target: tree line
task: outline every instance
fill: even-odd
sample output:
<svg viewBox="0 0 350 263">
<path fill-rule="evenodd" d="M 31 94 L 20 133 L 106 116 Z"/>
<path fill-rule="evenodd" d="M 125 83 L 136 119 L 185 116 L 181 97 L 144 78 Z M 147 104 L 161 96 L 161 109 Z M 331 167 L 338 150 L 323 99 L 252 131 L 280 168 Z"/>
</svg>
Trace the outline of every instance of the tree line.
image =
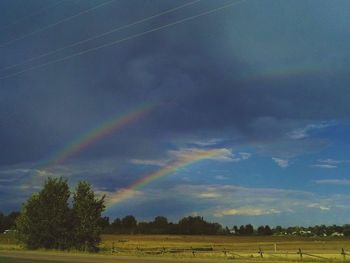
<svg viewBox="0 0 350 263">
<path fill-rule="evenodd" d="M 105 217 L 101 219 L 101 226 L 103 226 L 103 233 L 108 234 L 171 234 L 194 235 L 219 235 L 226 234 L 229 230 L 223 227 L 218 223 L 214 223 L 208 222 L 199 216 L 190 216 L 182 218 L 178 223 L 169 222 L 167 218 L 163 216 L 157 216 L 153 221 L 147 222 L 137 222 L 136 218 L 132 215 L 128 215 L 121 219 L 117 218 L 111 223 L 109 223 L 109 218 Z"/>
<path fill-rule="evenodd" d="M 259 236 L 280 235 L 316 236 L 329 236 L 335 233 L 341 234 L 345 236 L 350 236 L 350 225 L 346 224 L 342 226 L 332 225 L 328 226 L 324 225 L 319 225 L 307 227 L 296 226 L 288 227 L 284 227 L 280 226 L 272 227 L 268 225 L 262 225 L 255 228 L 252 224 L 248 224 L 239 226 L 234 225 L 232 228 L 222 226 L 221 224 L 208 222 L 199 216 L 188 216 L 181 219 L 177 223 L 169 222 L 167 218 L 163 216 L 158 216 L 154 218 L 154 220 L 147 222 L 144 221 L 138 222 L 134 216 L 130 215 L 121 218 L 117 218 L 112 221 L 107 217 L 100 218 L 100 225 L 104 234 L 170 234 L 193 235 L 227 235 L 248 236 L 261 235 Z"/>
</svg>

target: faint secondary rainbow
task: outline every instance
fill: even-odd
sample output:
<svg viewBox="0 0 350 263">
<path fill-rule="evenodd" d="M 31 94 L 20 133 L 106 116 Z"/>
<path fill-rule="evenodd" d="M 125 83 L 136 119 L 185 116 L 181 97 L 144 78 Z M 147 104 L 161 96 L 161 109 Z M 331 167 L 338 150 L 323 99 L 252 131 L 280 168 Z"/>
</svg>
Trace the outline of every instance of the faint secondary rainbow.
<svg viewBox="0 0 350 263">
<path fill-rule="evenodd" d="M 147 175 L 137 180 L 124 189 L 122 189 L 111 195 L 107 196 L 107 209 L 125 200 L 134 196 L 136 190 L 140 189 L 158 179 L 173 173 L 178 169 L 189 165 L 196 162 L 206 159 L 212 158 L 219 155 L 223 154 L 223 149 L 215 149 L 209 150 L 198 151 L 192 154 L 187 154 L 186 156 L 175 161 L 157 171 Z"/>
<path fill-rule="evenodd" d="M 104 121 L 97 126 L 81 134 L 74 139 L 65 146 L 51 155 L 49 159 L 42 161 L 40 165 L 34 170 L 37 171 L 31 175 L 27 180 L 31 180 L 35 176 L 41 177 L 44 173 L 45 176 L 45 171 L 55 165 L 61 164 L 70 158 L 80 153 L 80 152 L 116 131 L 121 129 L 130 124 L 140 119 L 154 109 L 155 104 L 146 104 L 120 114 L 120 113 Z"/>
<path fill-rule="evenodd" d="M 47 167 L 48 166 L 56 164 L 60 164 L 89 146 L 94 144 L 107 136 L 131 123 L 136 121 L 148 113 L 154 107 L 151 105 L 147 105 L 145 106 L 139 107 L 123 114 L 119 114 L 103 122 L 96 127 L 80 135 L 60 150 L 53 155 L 46 163 Z"/>
</svg>

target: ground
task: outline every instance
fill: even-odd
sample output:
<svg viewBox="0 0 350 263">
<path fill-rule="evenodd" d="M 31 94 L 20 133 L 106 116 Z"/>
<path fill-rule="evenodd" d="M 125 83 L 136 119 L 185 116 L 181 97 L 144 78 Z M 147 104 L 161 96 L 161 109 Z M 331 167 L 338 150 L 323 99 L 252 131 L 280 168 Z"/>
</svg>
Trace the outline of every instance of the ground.
<svg viewBox="0 0 350 263">
<path fill-rule="evenodd" d="M 217 262 L 219 260 L 242 260 L 245 262 L 258 261 L 276 261 L 276 262 L 301 260 L 301 256 L 298 252 L 302 251 L 302 257 L 303 261 L 341 261 L 345 259 L 350 261 L 350 254 L 346 254 L 350 249 L 350 239 L 342 237 L 322 238 L 292 237 L 280 237 L 276 236 L 266 237 L 204 236 L 155 235 L 103 235 L 100 247 L 102 251 L 97 255 L 85 254 L 74 251 L 68 252 L 40 251 L 27 251 L 10 236 L 0 235 L 0 262 L 17 263 L 29 263 L 36 262 L 43 263 L 66 262 L 144 262 L 152 263 L 155 262 L 170 262 L 175 260 L 176 262 L 199 261 Z"/>
</svg>

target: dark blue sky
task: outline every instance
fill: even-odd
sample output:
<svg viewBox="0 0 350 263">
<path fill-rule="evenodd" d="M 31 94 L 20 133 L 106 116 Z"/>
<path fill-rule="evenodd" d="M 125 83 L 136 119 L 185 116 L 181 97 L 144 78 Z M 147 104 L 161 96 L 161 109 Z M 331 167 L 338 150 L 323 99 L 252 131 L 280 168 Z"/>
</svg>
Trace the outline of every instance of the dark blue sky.
<svg viewBox="0 0 350 263">
<path fill-rule="evenodd" d="M 278 225 L 344 224 L 350 216 L 349 134 L 350 34 L 349 1 L 306 0 L 302 1 L 247 0 L 228 6 L 233 0 L 202 1 L 162 0 L 117 0 L 113 1 L 87 0 L 2 0 L 0 7 L 0 211 L 18 210 L 25 199 L 39 187 L 48 175 L 67 176 L 73 186 L 79 180 L 89 180 L 96 190 L 110 196 L 142 177 L 165 167 L 185 153 L 219 149 L 224 155 L 188 165 L 139 189 L 129 198 L 109 208 L 105 214 L 114 217 L 132 214 L 141 219 L 150 219 L 158 215 L 164 215 L 175 221 L 184 215 L 197 214 L 228 225 L 248 223 Z M 150 113 L 90 145 L 64 162 L 43 170 L 40 165 L 76 138 L 117 114 L 132 110 L 144 104 L 157 105 Z M 68 48 L 62 48 L 188 3 L 184 7 L 149 20 Z M 223 6 L 228 7 L 200 17 L 195 16 Z M 143 33 L 178 21 L 184 22 L 147 33 Z M 101 47 L 114 41 L 112 46 Z"/>
</svg>

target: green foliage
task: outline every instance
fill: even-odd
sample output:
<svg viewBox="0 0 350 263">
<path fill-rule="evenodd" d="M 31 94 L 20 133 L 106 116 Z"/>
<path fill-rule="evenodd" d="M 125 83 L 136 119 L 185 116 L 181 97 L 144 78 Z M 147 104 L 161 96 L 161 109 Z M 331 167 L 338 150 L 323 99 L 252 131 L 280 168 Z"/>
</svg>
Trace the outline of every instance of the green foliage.
<svg viewBox="0 0 350 263">
<path fill-rule="evenodd" d="M 121 220 L 121 228 L 123 233 L 132 234 L 134 234 L 136 230 L 137 226 L 137 222 L 134 216 L 130 215 L 126 216 Z"/>
<path fill-rule="evenodd" d="M 254 227 L 250 224 L 246 224 L 248 225 L 243 226 L 245 225 L 241 225 L 238 231 L 239 234 L 242 235 L 253 235 L 254 233 Z"/>
<path fill-rule="evenodd" d="M 345 228 L 343 232 L 344 236 L 349 237 L 350 235 L 350 228 L 347 228 L 346 230 Z"/>
<path fill-rule="evenodd" d="M 90 185 L 84 182 L 78 184 L 73 200 L 73 209 L 70 209 L 68 202 L 70 197 L 70 192 L 67 180 L 60 178 L 49 178 L 45 183 L 43 189 L 38 193 L 34 194 L 27 200 L 22 209 L 21 213 L 16 222 L 18 237 L 28 248 L 33 249 L 41 248 L 52 249 L 69 249 L 73 247 L 83 250 L 92 251 L 96 251 L 100 240 L 99 236 L 100 232 L 99 222 L 104 206 L 104 196 L 100 199 L 96 199 L 94 193 L 91 189 Z"/>
<path fill-rule="evenodd" d="M 213 235 L 218 234 L 223 232 L 222 226 L 220 224 L 216 223 L 212 223 L 206 222 L 203 218 L 203 217 L 196 216 L 196 217 L 189 216 L 184 218 L 179 221 L 178 225 L 178 229 L 179 233 L 184 234 L 202 234 Z"/>
<path fill-rule="evenodd" d="M 57 179 L 48 178 L 42 190 L 38 194 L 34 194 L 24 205 L 22 212 L 17 221 L 17 227 L 20 239 L 30 248 L 36 249 L 34 248 L 63 249 L 69 248 L 70 232 L 70 213 L 68 205 L 68 201 L 70 193 L 67 181 L 61 178 Z"/>
<path fill-rule="evenodd" d="M 101 228 L 99 224 L 101 219 L 101 214 L 105 207 L 104 204 L 104 197 L 97 199 L 92 189 L 91 190 L 91 185 L 85 182 L 79 182 L 76 188 L 73 198 L 73 206 L 74 230 L 74 241 L 75 247 L 80 250 L 92 252 L 96 252 L 98 249 L 98 245 L 100 241 L 100 236 Z"/>
<path fill-rule="evenodd" d="M 10 214 L 6 215 L 0 212 L 0 233 L 2 233 L 6 230 L 13 230 L 15 227 L 15 222 L 20 213 L 18 212 L 11 212 Z"/>
<path fill-rule="evenodd" d="M 262 226 L 258 227 L 257 231 L 258 233 L 258 235 L 272 235 L 273 233 L 271 229 L 267 224 L 266 226 Z"/>
</svg>

